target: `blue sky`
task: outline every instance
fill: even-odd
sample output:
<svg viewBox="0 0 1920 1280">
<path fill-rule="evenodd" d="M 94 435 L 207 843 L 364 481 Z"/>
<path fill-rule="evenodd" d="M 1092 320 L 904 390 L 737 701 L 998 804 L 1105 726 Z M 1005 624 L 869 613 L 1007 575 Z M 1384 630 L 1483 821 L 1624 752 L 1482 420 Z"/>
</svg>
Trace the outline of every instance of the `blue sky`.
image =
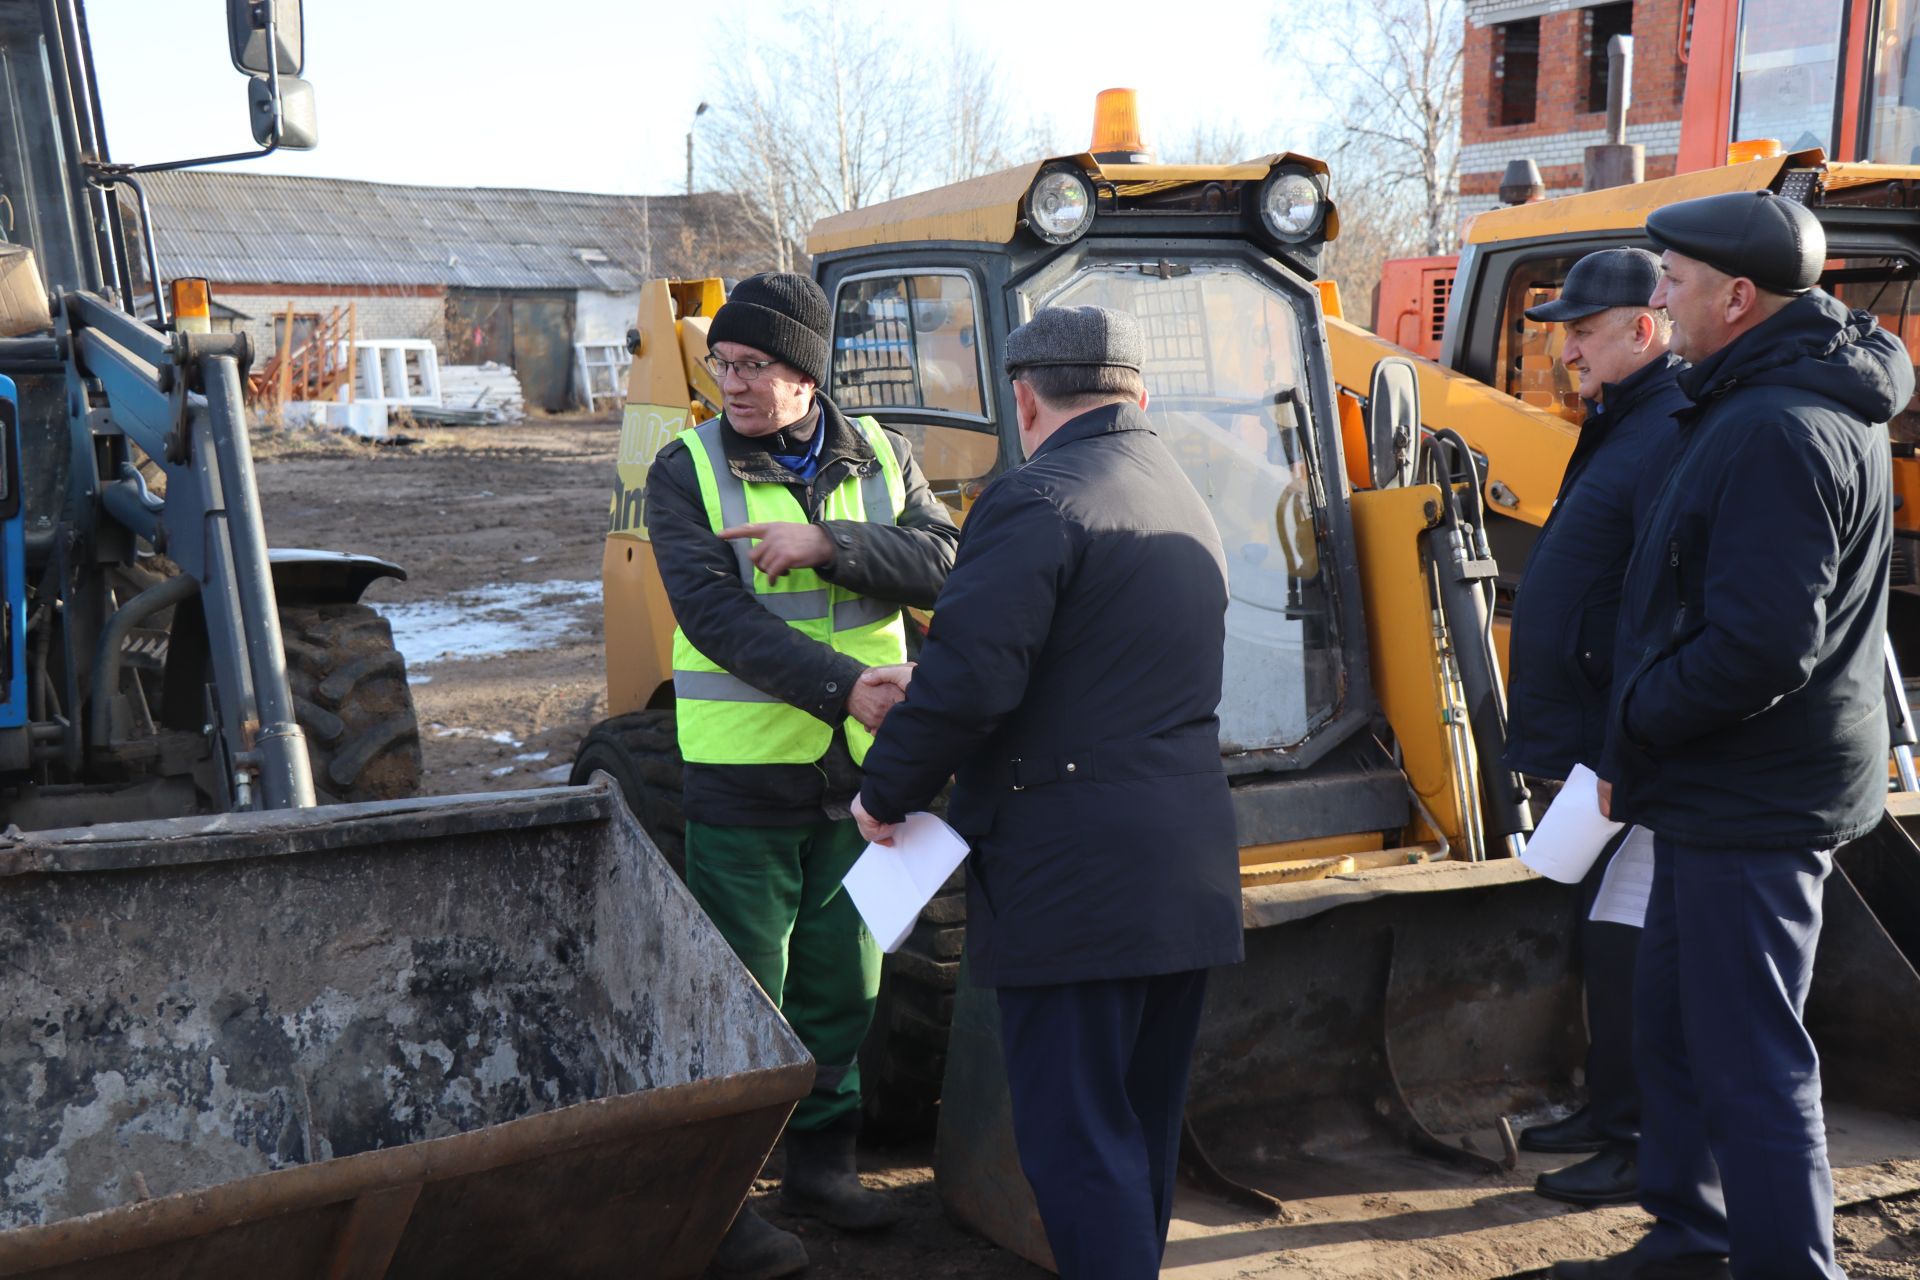
<svg viewBox="0 0 1920 1280">
<path fill-rule="evenodd" d="M 285 153 L 243 165 L 256 170 L 405 182 L 666 193 L 683 187 L 685 137 L 694 104 L 724 88 L 728 51 L 721 38 L 721 17 L 777 31 L 787 4 L 742 0 L 724 5 L 677 0 L 555 0 L 512 6 L 442 0 L 307 0 L 307 77 L 315 86 L 322 145 L 310 154 Z M 849 9 L 929 45 L 957 27 L 998 59 L 1014 92 L 1014 115 L 1050 122 L 1055 136 L 1083 146 L 1097 89 L 1124 84 L 1140 89 L 1149 135 L 1183 136 L 1199 124 L 1239 123 L 1256 149 L 1304 148 L 1316 116 L 1310 67 L 1283 67 L 1266 56 L 1272 0 L 1208 0 L 1204 20 L 1168 21 L 1168 5 L 1122 0 L 1101 6 L 1032 4 L 1031 0 L 933 0 Z M 220 0 L 87 0 L 109 139 L 117 160 L 143 162 L 248 148 L 246 82 L 228 61 Z"/>
</svg>

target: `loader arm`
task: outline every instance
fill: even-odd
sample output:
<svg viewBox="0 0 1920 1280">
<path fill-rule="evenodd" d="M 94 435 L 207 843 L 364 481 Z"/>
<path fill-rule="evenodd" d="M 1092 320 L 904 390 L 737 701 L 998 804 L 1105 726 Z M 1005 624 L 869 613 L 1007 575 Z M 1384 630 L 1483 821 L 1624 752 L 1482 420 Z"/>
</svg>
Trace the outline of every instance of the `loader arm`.
<svg viewBox="0 0 1920 1280">
<path fill-rule="evenodd" d="M 73 355 L 68 367 L 69 432 L 97 467 L 73 469 L 71 485 L 99 485 L 99 505 L 117 525 L 171 557 L 197 586 L 206 623 L 229 805 L 238 810 L 257 806 L 276 809 L 312 806 L 315 794 L 304 736 L 295 718 L 241 392 L 241 380 L 252 353 L 244 335 L 159 334 L 93 294 L 63 294 L 56 319 L 56 339 Z M 152 495 L 127 456 L 128 441 L 165 470 L 165 498 Z M 90 700 L 96 704 L 109 691 L 95 687 Z"/>
</svg>

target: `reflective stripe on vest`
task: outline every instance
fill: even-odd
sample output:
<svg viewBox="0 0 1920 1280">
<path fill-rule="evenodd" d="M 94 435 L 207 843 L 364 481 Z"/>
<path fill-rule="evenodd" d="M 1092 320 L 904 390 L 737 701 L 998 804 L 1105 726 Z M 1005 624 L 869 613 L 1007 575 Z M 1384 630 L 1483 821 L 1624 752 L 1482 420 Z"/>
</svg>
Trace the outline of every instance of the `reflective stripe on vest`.
<svg viewBox="0 0 1920 1280">
<path fill-rule="evenodd" d="M 673 659 L 679 744 L 684 758 L 695 763 L 726 764 L 812 763 L 824 755 L 832 739 L 832 726 L 723 670 L 704 655 L 676 627 Z M 732 541 L 740 576 L 759 604 L 792 627 L 869 667 L 905 661 L 905 628 L 898 606 L 860 596 L 828 582 L 811 569 L 792 570 L 771 583 L 751 565 L 749 540 Z M 742 481 L 726 463 L 721 421 L 716 418 L 686 433 L 704 505 L 713 531 L 751 523 L 808 520 L 787 484 Z M 875 453 L 877 464 L 849 474 L 823 503 L 820 519 L 895 523 L 904 509 L 905 489 L 897 458 L 874 418 L 853 419 Z M 849 716 L 843 724 L 854 761 L 862 761 L 873 736 Z"/>
</svg>

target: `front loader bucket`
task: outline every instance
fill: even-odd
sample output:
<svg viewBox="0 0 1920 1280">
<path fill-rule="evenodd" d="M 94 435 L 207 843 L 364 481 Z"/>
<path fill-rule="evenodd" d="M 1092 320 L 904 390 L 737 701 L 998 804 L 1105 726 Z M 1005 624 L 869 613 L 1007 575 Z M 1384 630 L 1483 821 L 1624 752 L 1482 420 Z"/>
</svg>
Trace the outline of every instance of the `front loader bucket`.
<svg viewBox="0 0 1920 1280">
<path fill-rule="evenodd" d="M 588 787 L 48 831 L 0 842 L 0 1158 L 0 1275 L 62 1277 L 698 1275 L 814 1072 L 805 1051 L 602 777 Z"/>
<path fill-rule="evenodd" d="M 1212 972 L 1193 1070 L 1169 1269 L 1256 1254 L 1279 1275 L 1506 1277 L 1566 1257 L 1615 1252 L 1638 1212 L 1622 1208 L 1572 1216 L 1530 1190 L 1537 1174 L 1579 1158 L 1521 1154 L 1513 1141 L 1520 1127 L 1564 1112 L 1577 1102 L 1586 1042 L 1574 951 L 1577 893 L 1507 860 L 1400 867 L 1244 891 L 1247 962 Z M 1920 872 L 1920 854 L 1893 823 L 1843 852 L 1827 894 L 1828 912 L 1808 1019 L 1822 1048 L 1836 1178 L 1843 1202 L 1920 1187 L 1920 981 L 1846 875 L 1870 868 L 1880 885 Z M 991 992 L 962 991 L 956 1012 L 935 1166 L 942 1200 L 957 1219 L 1044 1266 L 1052 1264 L 1030 1194 L 1014 1158 Z M 1863 1019 L 1836 998 L 1854 991 L 1880 1015 Z"/>
</svg>

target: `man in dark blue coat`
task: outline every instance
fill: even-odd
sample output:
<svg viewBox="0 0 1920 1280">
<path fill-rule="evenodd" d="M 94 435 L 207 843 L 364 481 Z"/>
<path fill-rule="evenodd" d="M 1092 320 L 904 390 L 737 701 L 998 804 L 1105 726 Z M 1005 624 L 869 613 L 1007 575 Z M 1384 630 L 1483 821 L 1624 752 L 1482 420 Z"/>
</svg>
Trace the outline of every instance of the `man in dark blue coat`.
<svg viewBox="0 0 1920 1280">
<path fill-rule="evenodd" d="M 1688 403 L 1675 382 L 1682 362 L 1667 351 L 1672 322 L 1646 303 L 1659 281 L 1660 259 L 1642 248 L 1616 248 L 1589 254 L 1573 265 L 1557 298 L 1527 310 L 1528 319 L 1564 324 L 1563 362 L 1578 375 L 1588 412 L 1550 515 L 1526 563 L 1515 597 L 1510 654 L 1508 767 L 1538 778 L 1563 782 L 1577 764 L 1596 767 L 1603 750 L 1620 590 L 1637 529 L 1666 473 L 1674 435 L 1674 414 Z M 1564 1120 L 1522 1130 L 1521 1146 L 1552 1153 L 1593 1152 L 1589 1159 L 1540 1176 L 1535 1188 L 1543 1195 L 1587 1206 L 1635 1200 L 1639 1102 L 1632 1061 L 1632 991 L 1638 927 L 1586 919 L 1618 840 L 1597 863 L 1582 887 L 1579 941 L 1588 1013 L 1587 1104 Z"/>
<path fill-rule="evenodd" d="M 1205 507 L 1146 419 L 1140 331 L 1131 315 L 1094 307 L 1046 309 L 1007 339 L 1026 465 L 995 480 L 974 506 L 905 701 L 891 710 L 869 755 L 855 813 L 869 839 L 890 839 L 891 825 L 927 805 L 954 774 L 949 820 L 970 842 L 967 948 L 971 981 L 997 990 L 1016 1144 L 1061 1274 L 1069 1280 L 1134 1280 L 1158 1274 L 1170 1217 L 1188 1070 L 1209 967 L 1243 958 L 1236 831 L 1217 735 L 1228 593 L 1222 544 Z"/>
<path fill-rule="evenodd" d="M 1832 1248 L 1832 1195 L 1816 1052 L 1801 1020 L 1822 919 L 1822 891 L 1835 847 L 1872 829 L 1884 808 L 1889 740 L 1882 669 L 1892 518 L 1888 422 L 1914 392 L 1912 364 L 1897 339 L 1815 287 L 1827 252 L 1822 228 L 1804 207 L 1763 191 L 1706 197 L 1655 211 L 1646 229 L 1665 253 L 1662 284 L 1651 299 L 1675 320 L 1673 350 L 1694 363 L 1680 381 L 1695 406 L 1680 416 L 1680 453 L 1646 523 L 1624 583 L 1608 751 L 1599 769 L 1615 817 L 1653 830 L 1656 864 L 1635 989 L 1636 1058 L 1642 1092 L 1641 1202 L 1657 1222 L 1630 1252 L 1600 1261 L 1556 1264 L 1556 1277 L 1841 1277 Z"/>
</svg>

